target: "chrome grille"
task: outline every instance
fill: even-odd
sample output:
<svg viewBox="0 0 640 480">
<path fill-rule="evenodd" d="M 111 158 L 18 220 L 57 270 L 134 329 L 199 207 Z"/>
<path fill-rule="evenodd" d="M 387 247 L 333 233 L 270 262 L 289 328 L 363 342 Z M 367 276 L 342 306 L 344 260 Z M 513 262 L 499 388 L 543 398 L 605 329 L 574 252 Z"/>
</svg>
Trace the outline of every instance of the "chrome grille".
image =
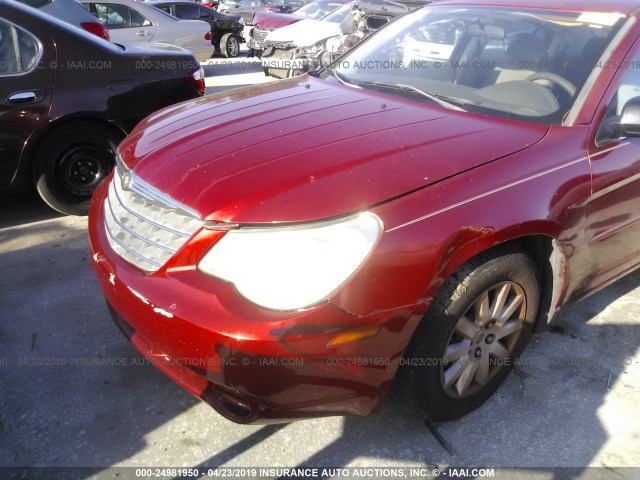
<svg viewBox="0 0 640 480">
<path fill-rule="evenodd" d="M 131 263 L 147 272 L 154 272 L 167 262 L 204 223 L 196 214 L 149 186 L 118 162 L 104 205 L 105 215 L 105 228 L 109 242 L 114 251 Z"/>
<path fill-rule="evenodd" d="M 266 36 L 267 36 L 270 31 L 270 30 L 263 29 L 258 27 L 256 27 L 253 31 L 253 35 L 255 44 L 258 49 L 263 49 Z"/>
</svg>

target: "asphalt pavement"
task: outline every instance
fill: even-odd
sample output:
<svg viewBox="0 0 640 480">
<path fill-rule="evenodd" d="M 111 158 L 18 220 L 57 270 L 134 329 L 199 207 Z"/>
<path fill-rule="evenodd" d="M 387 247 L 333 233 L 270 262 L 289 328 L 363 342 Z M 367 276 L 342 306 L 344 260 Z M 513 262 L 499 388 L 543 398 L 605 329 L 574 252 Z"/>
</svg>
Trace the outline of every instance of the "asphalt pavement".
<svg viewBox="0 0 640 480">
<path fill-rule="evenodd" d="M 634 273 L 563 313 L 549 331 L 536 335 L 515 371 L 487 404 L 464 418 L 428 428 L 421 419 L 406 414 L 392 394 L 380 412 L 369 417 L 332 417 L 280 425 L 242 426 L 227 421 L 144 361 L 112 323 L 91 268 L 86 235 L 87 218 L 63 217 L 48 209 L 34 194 L 0 198 L 0 438 L 0 467 L 86 467 L 78 477 L 117 478 L 108 467 L 287 467 L 310 466 L 341 467 L 457 466 L 472 467 L 537 467 L 544 478 L 556 478 L 551 467 L 576 467 L 579 475 L 587 466 L 606 467 L 598 471 L 619 478 L 638 478 L 639 473 L 621 468 L 640 465 L 640 275 Z M 218 61 L 206 66 L 208 87 L 215 90 L 265 80 L 258 62 L 244 58 L 241 68 Z M 36 477 L 37 470 L 25 470 L 24 478 Z"/>
</svg>

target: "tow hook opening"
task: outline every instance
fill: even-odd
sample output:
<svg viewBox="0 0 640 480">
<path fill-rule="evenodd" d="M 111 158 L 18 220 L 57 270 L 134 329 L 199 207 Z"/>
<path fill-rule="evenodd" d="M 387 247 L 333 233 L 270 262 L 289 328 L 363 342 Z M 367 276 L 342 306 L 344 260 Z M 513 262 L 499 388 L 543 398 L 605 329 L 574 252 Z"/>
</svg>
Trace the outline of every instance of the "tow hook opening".
<svg viewBox="0 0 640 480">
<path fill-rule="evenodd" d="M 238 393 L 230 391 L 214 384 L 210 391 L 206 392 L 202 395 L 203 399 L 213 406 L 220 414 L 233 421 L 240 423 L 248 423 L 252 421 L 259 415 L 261 408 L 258 402 L 247 398 Z"/>
</svg>

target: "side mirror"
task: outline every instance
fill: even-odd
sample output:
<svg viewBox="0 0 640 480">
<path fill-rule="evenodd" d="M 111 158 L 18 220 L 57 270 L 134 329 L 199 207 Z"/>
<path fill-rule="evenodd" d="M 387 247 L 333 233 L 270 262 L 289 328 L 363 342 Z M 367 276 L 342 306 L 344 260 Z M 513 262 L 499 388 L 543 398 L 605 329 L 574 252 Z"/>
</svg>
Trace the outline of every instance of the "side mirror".
<svg viewBox="0 0 640 480">
<path fill-rule="evenodd" d="M 624 106 L 622 112 L 619 125 L 621 136 L 636 137 L 640 137 L 640 97 L 634 97 L 627 102 Z"/>
</svg>

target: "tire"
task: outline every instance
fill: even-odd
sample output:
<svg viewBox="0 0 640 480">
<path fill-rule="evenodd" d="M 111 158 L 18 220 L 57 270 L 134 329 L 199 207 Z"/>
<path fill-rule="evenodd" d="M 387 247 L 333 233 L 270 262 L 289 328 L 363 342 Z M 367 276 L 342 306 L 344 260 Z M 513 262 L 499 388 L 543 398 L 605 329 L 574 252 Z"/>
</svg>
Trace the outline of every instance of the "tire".
<svg viewBox="0 0 640 480">
<path fill-rule="evenodd" d="M 504 381 L 530 339 L 538 309 L 539 291 L 537 269 L 529 256 L 516 251 L 484 253 L 463 265 L 444 283 L 408 345 L 398 377 L 401 399 L 412 410 L 420 410 L 431 420 L 444 421 L 458 418 L 472 411 L 484 403 Z M 494 308 L 502 313 L 496 316 L 493 312 Z M 503 307 L 495 308 L 501 302 Z"/>
<path fill-rule="evenodd" d="M 233 58 L 238 56 L 240 52 L 240 43 L 236 35 L 229 33 L 222 35 L 220 45 L 220 49 L 222 54 L 227 58 Z"/>
<path fill-rule="evenodd" d="M 109 129 L 95 125 L 87 125 L 73 124 L 59 129 L 42 144 L 36 153 L 35 159 L 34 179 L 39 196 L 53 209 L 67 215 L 87 215 L 91 196 L 99 184 L 110 172 L 114 166 L 116 148 L 122 137 Z"/>
</svg>

